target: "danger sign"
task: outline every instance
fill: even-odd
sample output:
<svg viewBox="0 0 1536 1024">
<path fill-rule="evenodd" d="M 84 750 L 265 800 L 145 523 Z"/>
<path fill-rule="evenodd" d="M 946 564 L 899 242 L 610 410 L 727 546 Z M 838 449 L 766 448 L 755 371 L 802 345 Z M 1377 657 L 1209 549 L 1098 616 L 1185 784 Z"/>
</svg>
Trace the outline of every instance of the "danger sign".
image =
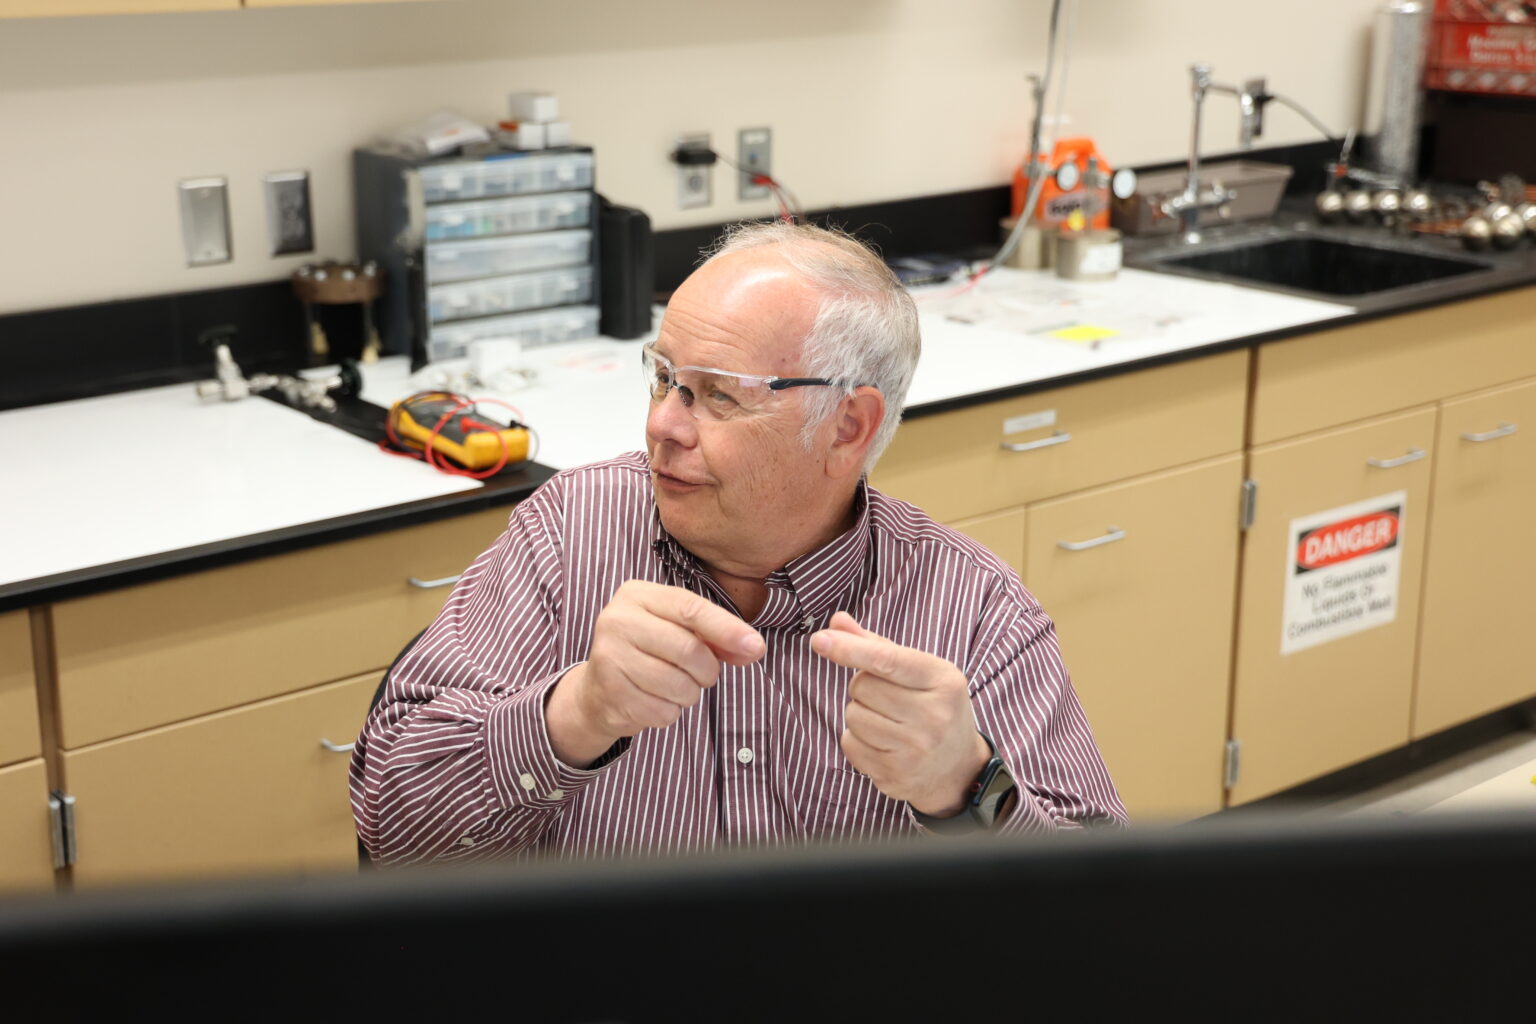
<svg viewBox="0 0 1536 1024">
<path fill-rule="evenodd" d="M 1292 520 L 1289 531 L 1281 652 L 1288 654 L 1392 622 L 1396 618 L 1401 564 L 1401 540 L 1406 492 L 1395 493 Z"/>
</svg>

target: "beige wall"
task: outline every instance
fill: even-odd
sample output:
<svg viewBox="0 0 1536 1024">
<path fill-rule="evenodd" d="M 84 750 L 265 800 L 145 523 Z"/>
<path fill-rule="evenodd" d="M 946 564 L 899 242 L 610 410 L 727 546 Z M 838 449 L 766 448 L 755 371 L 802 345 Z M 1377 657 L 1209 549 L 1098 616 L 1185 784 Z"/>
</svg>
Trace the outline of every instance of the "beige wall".
<svg viewBox="0 0 1536 1024">
<path fill-rule="evenodd" d="M 485 122 L 501 115 L 506 91 L 537 87 L 556 91 L 579 140 L 597 147 L 599 187 L 617 201 L 643 207 L 661 229 L 772 212 L 768 203 L 738 204 L 730 175 L 717 168 L 713 207 L 677 211 L 674 173 L 664 156 L 677 133 L 705 129 L 733 153 L 736 128 L 767 123 L 775 129 L 775 171 L 811 207 L 988 186 L 1006 181 L 1026 146 L 1027 73 L 1042 69 L 1049 0 L 778 0 L 770 4 L 702 0 L 441 0 L 435 2 L 0 22 L 0 312 L 282 278 L 305 258 L 266 256 L 260 177 L 269 170 L 311 170 L 319 255 L 344 258 L 352 254 L 349 149 L 377 134 L 446 106 Z M 1360 117 L 1371 0 L 1079 0 L 1067 92 L 1068 131 L 1092 135 L 1114 163 L 1180 158 L 1188 144 L 1187 64 L 1205 59 L 1223 82 L 1262 73 L 1340 132 Z M 201 269 L 183 265 L 175 191 L 178 178 L 212 174 L 229 177 L 235 261 Z M 1216 96 L 1204 136 L 1212 150 L 1235 148 L 1235 104 Z M 1272 106 L 1263 144 L 1307 140 L 1310 132 L 1296 115 Z"/>
</svg>

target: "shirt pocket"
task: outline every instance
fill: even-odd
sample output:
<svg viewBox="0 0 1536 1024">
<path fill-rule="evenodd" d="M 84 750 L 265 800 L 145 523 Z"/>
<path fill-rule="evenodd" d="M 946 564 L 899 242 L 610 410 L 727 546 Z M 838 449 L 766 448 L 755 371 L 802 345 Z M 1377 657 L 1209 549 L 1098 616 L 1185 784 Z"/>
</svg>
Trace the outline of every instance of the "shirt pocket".
<svg viewBox="0 0 1536 1024">
<path fill-rule="evenodd" d="M 893 799 L 880 792 L 870 778 L 849 767 L 824 769 L 820 792 L 814 800 L 808 819 L 809 838 L 816 840 L 869 840 L 916 833 L 904 802 Z"/>
</svg>

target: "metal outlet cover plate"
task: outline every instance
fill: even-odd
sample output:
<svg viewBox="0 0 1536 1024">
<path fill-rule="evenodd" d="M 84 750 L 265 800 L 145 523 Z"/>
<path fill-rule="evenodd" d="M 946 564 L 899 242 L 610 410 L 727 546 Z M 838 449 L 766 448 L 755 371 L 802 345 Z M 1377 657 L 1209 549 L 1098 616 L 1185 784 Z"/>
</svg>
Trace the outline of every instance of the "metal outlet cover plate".
<svg viewBox="0 0 1536 1024">
<path fill-rule="evenodd" d="M 227 180 L 222 177 L 205 177 L 182 180 L 178 185 L 183 239 L 188 266 L 197 266 L 229 262 L 232 258 L 228 211 Z"/>
</svg>

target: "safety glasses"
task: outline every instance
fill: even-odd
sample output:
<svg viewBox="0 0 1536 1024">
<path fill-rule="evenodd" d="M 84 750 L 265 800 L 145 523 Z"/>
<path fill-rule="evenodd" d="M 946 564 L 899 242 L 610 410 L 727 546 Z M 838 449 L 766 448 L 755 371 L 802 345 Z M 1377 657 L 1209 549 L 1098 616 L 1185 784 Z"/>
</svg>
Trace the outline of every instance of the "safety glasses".
<svg viewBox="0 0 1536 1024">
<path fill-rule="evenodd" d="M 674 388 L 685 407 L 698 419 L 726 420 L 762 414 L 770 409 L 776 394 L 790 388 L 810 386 L 837 386 L 838 382 L 824 378 L 791 378 L 737 373 L 710 367 L 674 364 L 648 343 L 641 348 L 643 372 L 652 401 L 661 403 Z"/>
</svg>

